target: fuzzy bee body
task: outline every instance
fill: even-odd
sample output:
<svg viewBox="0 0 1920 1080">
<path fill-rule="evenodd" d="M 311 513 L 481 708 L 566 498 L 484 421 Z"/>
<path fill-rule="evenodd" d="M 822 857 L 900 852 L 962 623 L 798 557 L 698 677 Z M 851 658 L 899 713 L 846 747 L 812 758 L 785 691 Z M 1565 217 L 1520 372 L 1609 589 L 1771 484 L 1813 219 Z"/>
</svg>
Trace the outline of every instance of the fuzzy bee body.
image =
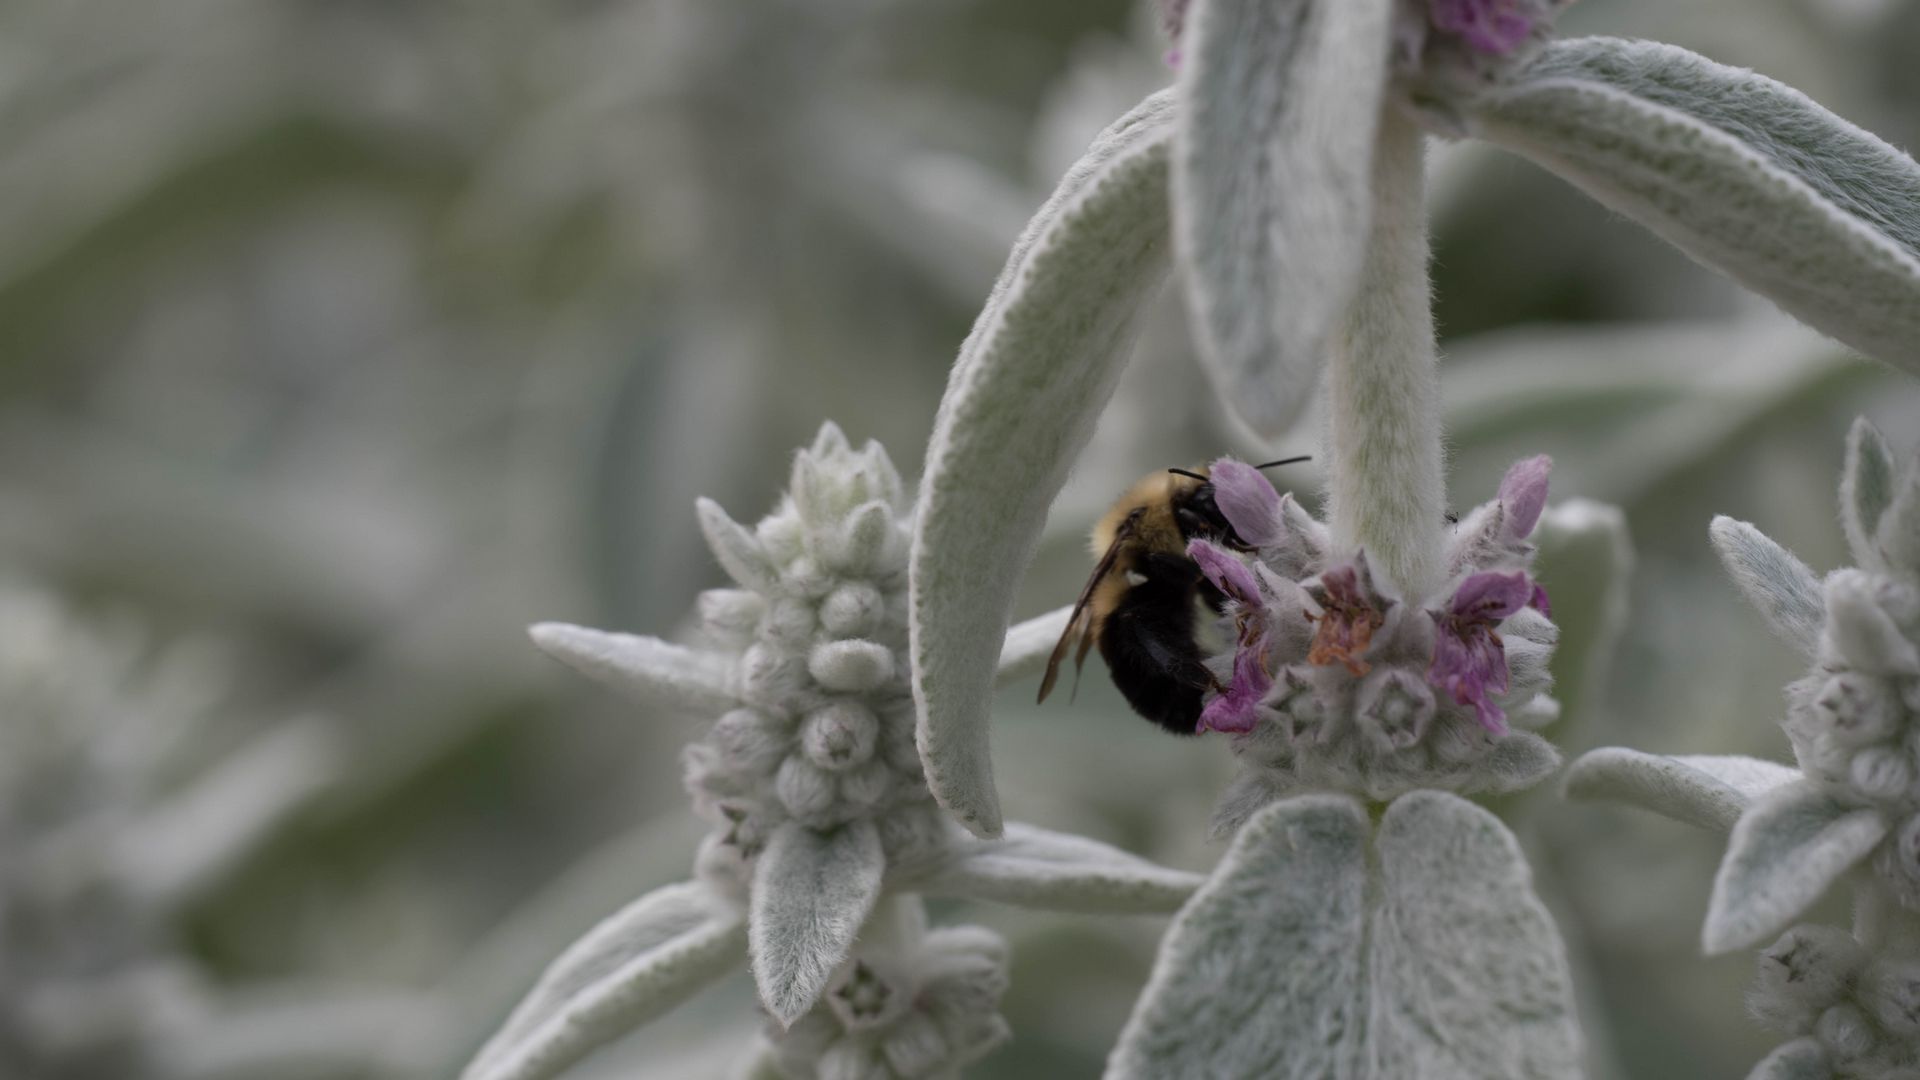
<svg viewBox="0 0 1920 1080">
<path fill-rule="evenodd" d="M 1189 541 L 1201 537 L 1233 548 L 1246 548 L 1218 508 L 1206 468 L 1191 471 L 1169 470 L 1148 475 L 1123 494 L 1092 531 L 1096 566 L 1049 661 L 1038 698 L 1044 702 L 1056 681 L 1059 665 L 1077 641 L 1076 672 L 1091 647 L 1097 645 L 1116 686 L 1137 714 L 1177 734 L 1195 734 L 1206 691 L 1218 688 L 1197 638 L 1200 605 L 1219 612 L 1225 601 L 1186 552 Z"/>
</svg>

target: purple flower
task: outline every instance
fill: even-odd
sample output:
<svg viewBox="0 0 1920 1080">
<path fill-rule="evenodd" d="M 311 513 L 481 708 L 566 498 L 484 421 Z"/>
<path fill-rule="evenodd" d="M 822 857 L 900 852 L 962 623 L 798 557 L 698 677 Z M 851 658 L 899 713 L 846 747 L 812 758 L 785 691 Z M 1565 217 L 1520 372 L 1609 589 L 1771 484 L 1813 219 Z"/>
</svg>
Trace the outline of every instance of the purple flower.
<svg viewBox="0 0 1920 1080">
<path fill-rule="evenodd" d="M 1203 708 L 1197 729 L 1236 733 L 1251 731 L 1255 725 L 1258 707 L 1273 685 L 1273 678 L 1266 666 L 1266 635 L 1256 619 L 1242 623 L 1242 634 L 1235 653 L 1230 685 Z"/>
<path fill-rule="evenodd" d="M 1352 563 L 1335 567 L 1322 573 L 1316 585 L 1309 586 L 1309 592 L 1322 609 L 1315 619 L 1317 626 L 1308 654 L 1308 662 L 1319 667 L 1339 663 L 1355 676 L 1364 675 L 1371 667 L 1363 657 L 1371 643 L 1373 634 L 1385 621 L 1384 604 L 1377 603 L 1369 572 L 1362 554 Z"/>
<path fill-rule="evenodd" d="M 1506 734 L 1505 712 L 1490 700 L 1508 691 L 1509 673 L 1503 643 L 1494 626 L 1529 605 L 1545 611 L 1547 595 L 1523 570 L 1509 573 L 1488 572 L 1471 575 L 1459 586 L 1446 610 L 1430 612 L 1437 627 L 1434 655 L 1427 676 L 1429 683 L 1461 705 L 1473 705 L 1480 724 L 1494 735 Z"/>
<path fill-rule="evenodd" d="M 1266 605 L 1254 574 L 1238 556 L 1204 539 L 1195 539 L 1188 544 L 1187 552 L 1200 568 L 1204 576 L 1240 607 L 1236 615 L 1237 641 L 1230 684 L 1202 710 L 1196 729 L 1238 733 L 1253 730 L 1257 708 L 1274 682 L 1266 666 L 1266 620 L 1260 614 Z"/>
<path fill-rule="evenodd" d="M 1279 542 L 1284 532 L 1280 519 L 1281 497 L 1269 480 L 1256 468 L 1238 460 L 1223 457 L 1210 464 L 1209 475 L 1218 508 L 1239 538 L 1253 547 L 1265 547 Z"/>
<path fill-rule="evenodd" d="M 1475 51 L 1495 55 L 1509 54 L 1530 38 L 1534 28 L 1534 20 L 1521 10 L 1525 0 L 1429 0 L 1432 24 L 1441 31 L 1459 36 Z"/>
<path fill-rule="evenodd" d="M 1225 595 L 1246 607 L 1257 610 L 1265 606 L 1253 573 L 1245 562 L 1227 550 L 1205 539 L 1197 538 L 1189 542 L 1186 550 L 1189 558 L 1193 559 L 1207 579 Z"/>
<path fill-rule="evenodd" d="M 1504 529 L 1509 537 L 1516 540 L 1528 537 L 1535 527 L 1545 504 L 1552 461 L 1548 455 L 1538 455 L 1515 463 L 1506 473 L 1499 487 L 1498 498 L 1504 509 Z"/>
</svg>

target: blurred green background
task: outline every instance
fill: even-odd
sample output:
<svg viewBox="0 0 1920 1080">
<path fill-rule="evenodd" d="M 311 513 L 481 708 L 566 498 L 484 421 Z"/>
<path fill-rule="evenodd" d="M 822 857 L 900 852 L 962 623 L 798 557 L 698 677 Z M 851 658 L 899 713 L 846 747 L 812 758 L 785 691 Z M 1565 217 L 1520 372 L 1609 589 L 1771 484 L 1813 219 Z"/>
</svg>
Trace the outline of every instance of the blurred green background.
<svg viewBox="0 0 1920 1080">
<path fill-rule="evenodd" d="M 15 0 L 0 6 L 0 1020 L 0 1076 L 25 1078 L 449 1077 L 560 947 L 633 894 L 686 875 L 698 831 L 679 791 L 677 753 L 699 725 L 637 712 L 533 652 L 522 628 L 541 618 L 670 635 L 720 573 L 700 547 L 691 500 L 704 493 L 751 521 L 777 497 L 789 452 L 829 417 L 915 474 L 950 361 L 1014 234 L 1094 131 L 1169 78 L 1145 3 L 1119 0 L 578 0 L 540 5 L 402 0 Z M 1785 757 L 1779 692 L 1799 663 L 1746 613 L 1705 544 L 1712 513 L 1751 519 L 1823 571 L 1844 558 L 1832 497 L 1846 423 L 1866 412 L 1902 447 L 1920 442 L 1914 385 L 1813 337 L 1530 165 L 1469 145 L 1435 153 L 1434 211 L 1456 509 L 1482 501 L 1515 457 L 1553 453 L 1555 492 L 1619 504 L 1632 530 L 1631 620 L 1615 646 L 1564 650 L 1573 696 L 1556 736 L 1569 751 L 1602 744 Z M 1597 1078 L 1738 1078 L 1775 1040 L 1743 1016 L 1750 957 L 1698 959 L 1698 929 L 1721 842 L 1630 811 L 1562 804 L 1546 790 L 1507 805 L 1580 962 Z M 1198 869 L 1218 858 L 1204 819 L 1230 768 L 1223 742 L 1171 740 L 1129 715 L 1095 668 L 1073 707 L 1009 691 L 995 738 L 1008 813 Z M 1920 8 L 1895 0 L 1584 0 L 1562 29 L 1661 38 L 1779 77 L 1903 147 L 1920 132 Z M 1122 390 L 1059 505 L 1022 599 L 1023 615 L 1066 603 L 1085 575 L 1084 530 L 1125 483 L 1152 468 L 1262 450 L 1224 419 L 1195 365 L 1176 297 L 1157 302 Z M 1011 1042 L 972 1076 L 1093 1077 L 1143 978 L 1162 923 L 950 906 L 935 915 L 993 925 L 1015 943 Z M 743 976 L 580 1067 L 582 1077 L 717 1077 L 757 1021 Z M 1548 587 L 1583 597 L 1598 564 L 1548 555 Z M 1304 429 L 1271 450 L 1314 450 Z"/>
</svg>

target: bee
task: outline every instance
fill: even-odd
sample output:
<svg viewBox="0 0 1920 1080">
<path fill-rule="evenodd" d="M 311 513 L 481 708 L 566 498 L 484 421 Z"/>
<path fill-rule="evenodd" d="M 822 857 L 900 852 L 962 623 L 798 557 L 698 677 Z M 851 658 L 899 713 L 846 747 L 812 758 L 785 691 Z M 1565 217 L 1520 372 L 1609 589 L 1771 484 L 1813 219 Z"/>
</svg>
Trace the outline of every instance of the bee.
<svg viewBox="0 0 1920 1080">
<path fill-rule="evenodd" d="M 1116 686 L 1137 714 L 1177 734 L 1195 734 L 1205 692 L 1218 687 L 1196 639 L 1198 604 L 1220 613 L 1226 600 L 1185 553 L 1189 541 L 1201 537 L 1240 551 L 1251 550 L 1222 515 L 1206 467 L 1194 470 L 1174 468 L 1148 475 L 1128 490 L 1098 522 L 1091 537 L 1097 564 L 1072 610 L 1067 626 L 1050 657 L 1037 699 L 1043 703 L 1053 689 L 1062 660 L 1078 642 L 1074 657 L 1076 678 L 1089 650 L 1097 643 Z M 1262 469 L 1309 460 L 1302 455 L 1256 466 Z"/>
</svg>

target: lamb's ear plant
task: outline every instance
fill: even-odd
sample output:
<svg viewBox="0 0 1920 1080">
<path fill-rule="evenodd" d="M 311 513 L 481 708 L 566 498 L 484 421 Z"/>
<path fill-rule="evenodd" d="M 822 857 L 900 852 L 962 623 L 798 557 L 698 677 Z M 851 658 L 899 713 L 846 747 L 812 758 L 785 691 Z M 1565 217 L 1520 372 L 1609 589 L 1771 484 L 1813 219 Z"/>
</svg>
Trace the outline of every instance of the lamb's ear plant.
<svg viewBox="0 0 1920 1080">
<path fill-rule="evenodd" d="M 1703 933 L 1704 949 L 1713 955 L 1774 941 L 1762 951 L 1750 1004 L 1757 1018 L 1790 1038 L 1753 1071 L 1755 1080 L 1883 1080 L 1920 1076 L 1920 516 L 1920 460 L 1899 467 L 1881 436 L 1862 419 L 1850 434 L 1840 490 L 1841 519 L 1856 565 L 1820 576 L 1751 525 L 1722 517 L 1712 523 L 1711 538 L 1734 581 L 1774 630 L 1810 661 L 1810 674 L 1788 686 L 1785 730 L 1798 767 L 1741 757 L 1668 757 L 1609 747 L 1581 758 L 1566 776 L 1569 795 L 1638 805 L 1691 824 L 1730 833 L 1728 850 L 1716 876 Z M 1852 930 L 1797 923 L 1822 896 L 1841 883 L 1852 889 L 1856 920 Z"/>
<path fill-rule="evenodd" d="M 749 966 L 768 1020 L 766 1041 L 748 1067 L 788 1078 L 948 1076 L 1007 1037 L 996 1007 L 1006 982 L 1006 948 L 996 935 L 978 926 L 928 929 L 922 896 L 962 897 L 1086 913 L 1165 913 L 1185 902 L 1200 880 L 1089 839 L 1016 824 L 994 841 L 968 837 L 941 814 L 922 777 L 906 663 L 906 564 L 914 504 L 889 459 L 876 442 L 855 450 L 830 422 L 792 462 L 788 491 L 774 512 L 749 528 L 706 499 L 698 504 L 699 528 L 734 586 L 701 595 L 699 636 L 691 645 L 560 624 L 535 625 L 532 638 L 546 652 L 660 713 L 711 716 L 712 729 L 685 752 L 686 783 L 696 813 L 712 826 L 688 880 L 647 894 L 605 920 L 559 957 L 465 1071 L 469 1080 L 520 1080 L 557 1075 L 596 1047 L 656 1018 L 730 971 Z M 1052 615 L 1010 635 L 1003 663 L 1009 673 L 1028 672 L 1061 626 Z"/>
<path fill-rule="evenodd" d="M 1026 229 L 959 355 L 931 440 L 911 558 L 910 660 L 926 779 L 935 798 L 976 836 L 1003 834 L 988 737 L 992 695 L 1018 585 L 1048 509 L 1114 386 L 1140 302 L 1171 270 L 1185 293 L 1204 364 L 1229 407 L 1256 432 L 1284 434 L 1320 388 L 1326 477 L 1324 520 L 1241 463 L 1222 458 L 1209 473 L 1235 544 L 1194 537 L 1186 552 L 1227 602 L 1199 731 L 1228 734 L 1240 768 L 1215 817 L 1233 848 L 1170 929 L 1153 976 L 1109 1061 L 1109 1077 L 1380 1076 L 1568 1077 L 1583 1069 L 1564 950 L 1507 828 L 1461 796 L 1518 791 L 1556 770 L 1558 752 L 1529 729 L 1557 717 L 1547 671 L 1557 634 L 1531 564 L 1550 462 L 1517 462 L 1489 503 L 1448 522 L 1422 185 L 1427 135 L 1483 138 L 1524 155 L 1822 331 L 1895 365 L 1920 372 L 1920 250 L 1914 246 L 1920 165 L 1788 88 L 1667 45 L 1600 38 L 1550 42 L 1553 0 L 1167 0 L 1178 82 L 1109 127 Z M 1765 848 L 1801 868 L 1842 868 L 1890 831 L 1821 797 L 1784 808 Z M 1767 777 L 1745 767 L 1692 782 L 1661 772 L 1653 785 L 1673 802 L 1710 790 L 1699 816 L 1715 815 Z M 1792 906 L 1795 876 L 1759 858 L 1773 909 Z M 1804 597 L 1777 601 L 1779 618 L 1805 623 Z"/>
</svg>

